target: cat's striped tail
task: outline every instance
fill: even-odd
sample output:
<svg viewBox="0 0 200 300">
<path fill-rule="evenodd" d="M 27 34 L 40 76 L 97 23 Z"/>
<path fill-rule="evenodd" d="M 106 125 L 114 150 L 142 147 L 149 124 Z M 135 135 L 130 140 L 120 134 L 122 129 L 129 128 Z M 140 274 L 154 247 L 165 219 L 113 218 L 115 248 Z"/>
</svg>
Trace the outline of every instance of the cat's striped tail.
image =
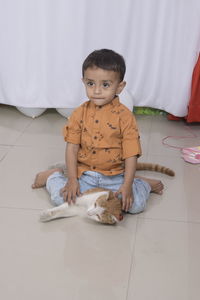
<svg viewBox="0 0 200 300">
<path fill-rule="evenodd" d="M 175 172 L 171 169 L 164 166 L 158 164 L 148 163 L 144 163 L 138 162 L 137 165 L 136 169 L 139 170 L 145 170 L 158 172 L 163 173 L 170 176 L 175 176 Z"/>
</svg>

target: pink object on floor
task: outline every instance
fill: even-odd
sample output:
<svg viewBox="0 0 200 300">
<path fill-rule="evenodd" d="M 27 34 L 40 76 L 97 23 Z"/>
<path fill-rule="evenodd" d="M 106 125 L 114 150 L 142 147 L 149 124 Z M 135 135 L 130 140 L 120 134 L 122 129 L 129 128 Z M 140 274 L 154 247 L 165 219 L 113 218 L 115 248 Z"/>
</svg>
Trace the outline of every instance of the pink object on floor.
<svg viewBox="0 0 200 300">
<path fill-rule="evenodd" d="M 194 164 L 199 164 L 200 162 L 200 157 L 199 159 L 195 159 L 197 158 L 191 156 L 183 155 L 182 158 L 187 162 Z"/>
<path fill-rule="evenodd" d="M 199 147 L 187 148 L 183 148 L 182 151 L 183 154 L 182 157 L 185 161 L 193 164 L 197 164 L 200 163 L 200 147 L 198 146 Z"/>
<path fill-rule="evenodd" d="M 192 147 L 188 148 L 190 147 L 186 148 L 182 148 L 182 150 L 181 150 L 183 154 L 192 154 L 192 153 L 196 154 L 200 154 L 200 146 L 196 146 L 198 147 Z"/>
<path fill-rule="evenodd" d="M 193 134 L 190 136 L 168 136 L 162 139 L 162 144 L 172 148 L 179 149 L 181 150 L 182 156 L 181 157 L 187 162 L 194 164 L 199 164 L 200 162 L 200 146 L 190 147 L 183 147 L 185 148 L 178 146 L 174 146 L 167 143 L 166 142 L 167 139 L 170 138 L 177 139 L 177 140 L 181 139 L 192 138 L 199 138 L 199 136 L 192 132 L 191 133 Z M 190 131 L 191 131 L 191 129 L 191 128 L 187 126 L 186 129 Z"/>
</svg>

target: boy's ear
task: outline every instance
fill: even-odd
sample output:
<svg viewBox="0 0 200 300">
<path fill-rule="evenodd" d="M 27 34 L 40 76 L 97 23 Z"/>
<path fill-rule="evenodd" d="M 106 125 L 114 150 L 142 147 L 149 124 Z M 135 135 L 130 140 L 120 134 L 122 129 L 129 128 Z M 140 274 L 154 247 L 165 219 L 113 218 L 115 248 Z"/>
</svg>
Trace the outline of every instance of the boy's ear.
<svg viewBox="0 0 200 300">
<path fill-rule="evenodd" d="M 126 85 L 126 82 L 125 81 L 121 81 L 118 86 L 117 91 L 117 93 L 115 94 L 120 94 Z"/>
</svg>

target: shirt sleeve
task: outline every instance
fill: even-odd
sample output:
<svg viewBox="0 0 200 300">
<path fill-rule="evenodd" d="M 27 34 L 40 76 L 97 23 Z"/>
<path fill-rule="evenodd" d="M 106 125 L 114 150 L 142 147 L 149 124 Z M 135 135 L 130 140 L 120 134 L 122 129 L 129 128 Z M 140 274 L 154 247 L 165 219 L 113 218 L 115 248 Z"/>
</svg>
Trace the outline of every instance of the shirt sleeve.
<svg viewBox="0 0 200 300">
<path fill-rule="evenodd" d="M 139 134 L 138 129 L 134 115 L 130 111 L 126 111 L 123 115 L 120 121 L 121 125 L 122 141 L 122 158 L 125 159 L 134 156 L 141 156 L 142 152 L 141 149 L 140 138 Z"/>
<path fill-rule="evenodd" d="M 83 109 L 81 105 L 80 107 L 74 110 L 68 121 L 65 126 L 64 125 L 63 132 L 64 140 L 67 142 L 75 144 L 80 144 L 81 138 L 81 125 L 82 121 Z"/>
</svg>

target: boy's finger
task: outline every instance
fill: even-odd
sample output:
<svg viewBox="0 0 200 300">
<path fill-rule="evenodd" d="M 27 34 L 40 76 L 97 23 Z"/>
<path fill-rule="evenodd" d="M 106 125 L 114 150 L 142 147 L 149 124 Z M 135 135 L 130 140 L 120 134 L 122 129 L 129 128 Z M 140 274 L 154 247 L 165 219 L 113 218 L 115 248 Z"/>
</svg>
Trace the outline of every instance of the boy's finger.
<svg viewBox="0 0 200 300">
<path fill-rule="evenodd" d="M 72 194 L 72 202 L 75 203 L 76 201 L 76 194 Z"/>
<path fill-rule="evenodd" d="M 125 204 L 125 210 L 127 213 L 129 209 L 130 209 L 132 205 L 132 198 L 130 197 L 131 198 L 127 198 Z"/>
<path fill-rule="evenodd" d="M 70 204 L 71 200 L 70 201 L 71 197 L 71 196 L 69 192 L 65 192 L 67 193 L 64 193 L 65 199 L 66 202 Z"/>
<path fill-rule="evenodd" d="M 133 197 L 130 197 L 128 210 L 132 207 L 133 203 Z"/>
<path fill-rule="evenodd" d="M 60 193 L 61 197 L 64 193 L 67 193 L 66 187 L 65 187 L 61 189 L 60 188 Z"/>
<path fill-rule="evenodd" d="M 78 188 L 77 192 L 77 196 L 80 196 L 81 195 L 80 188 Z"/>
<path fill-rule="evenodd" d="M 122 208 L 125 212 L 126 210 L 126 198 L 122 197 Z"/>
<path fill-rule="evenodd" d="M 127 212 L 129 209 L 129 201 L 126 202 L 125 211 Z"/>
<path fill-rule="evenodd" d="M 67 192 L 62 192 L 61 196 L 62 196 L 65 202 L 67 201 Z"/>
</svg>

